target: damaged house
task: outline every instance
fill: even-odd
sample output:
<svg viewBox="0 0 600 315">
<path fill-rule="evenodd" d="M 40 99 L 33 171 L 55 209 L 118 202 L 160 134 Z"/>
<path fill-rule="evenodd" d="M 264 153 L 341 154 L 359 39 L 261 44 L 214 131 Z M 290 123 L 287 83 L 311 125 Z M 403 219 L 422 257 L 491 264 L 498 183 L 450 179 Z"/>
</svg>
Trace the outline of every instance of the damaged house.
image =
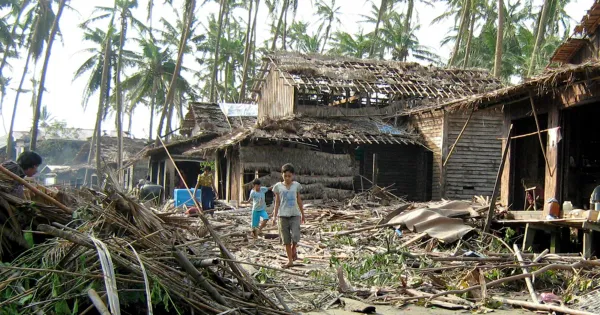
<svg viewBox="0 0 600 315">
<path fill-rule="evenodd" d="M 251 180 L 261 177 L 268 186 L 281 179 L 280 168 L 285 162 L 296 165 L 297 180 L 304 186 L 303 194 L 308 199 L 347 197 L 355 192 L 368 189 L 374 184 L 388 188 L 397 195 L 413 200 L 439 199 L 442 195 L 442 147 L 450 147 L 453 135 L 461 132 L 460 122 L 469 116 L 427 112 L 410 115 L 411 111 L 498 88 L 501 84 L 484 71 L 474 70 L 444 69 L 412 63 L 368 60 L 288 53 L 278 53 L 265 58 L 264 77 L 257 80 L 254 88 L 258 105 L 258 127 L 237 129 L 205 143 L 198 144 L 182 155 L 216 160 L 217 170 L 217 185 L 222 197 L 235 200 L 245 200 Z M 494 170 L 500 155 L 499 130 L 503 120 L 500 114 L 493 113 L 490 117 L 472 117 L 483 125 L 485 136 L 498 144 L 489 149 L 496 155 L 487 157 L 487 167 Z M 460 182 L 460 189 L 469 191 L 469 199 L 477 189 L 472 183 Z"/>
<path fill-rule="evenodd" d="M 183 187 L 174 166 L 179 169 L 186 184 L 190 187 L 195 187 L 197 176 L 201 171 L 203 165 L 214 165 L 214 159 L 201 156 L 184 155 L 183 153 L 191 150 L 199 144 L 206 143 L 222 135 L 227 134 L 233 130 L 241 128 L 248 128 L 255 125 L 257 112 L 256 105 L 238 104 L 224 104 L 193 102 L 188 105 L 188 110 L 181 124 L 179 131 L 183 138 L 167 143 L 166 147 L 174 160 L 175 166 L 171 161 L 162 145 L 147 149 L 141 156 L 149 159 L 149 175 L 151 181 L 163 187 L 166 199 L 172 197 L 173 190 L 179 187 Z"/>
</svg>

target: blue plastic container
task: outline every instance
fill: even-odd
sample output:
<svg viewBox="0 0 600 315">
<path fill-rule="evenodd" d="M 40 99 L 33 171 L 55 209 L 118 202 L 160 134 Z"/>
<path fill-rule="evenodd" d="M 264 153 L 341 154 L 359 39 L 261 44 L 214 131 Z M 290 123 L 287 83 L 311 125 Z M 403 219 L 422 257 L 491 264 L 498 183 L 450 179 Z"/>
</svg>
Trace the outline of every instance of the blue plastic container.
<svg viewBox="0 0 600 315">
<path fill-rule="evenodd" d="M 179 207 L 185 204 L 187 206 L 193 206 L 195 205 L 193 200 L 190 194 L 187 189 L 175 189 L 174 192 L 174 203 L 175 207 Z M 199 205 L 201 201 L 201 189 L 198 189 L 196 192 L 194 188 L 189 190 L 194 193 L 195 196 L 198 203 Z"/>
</svg>

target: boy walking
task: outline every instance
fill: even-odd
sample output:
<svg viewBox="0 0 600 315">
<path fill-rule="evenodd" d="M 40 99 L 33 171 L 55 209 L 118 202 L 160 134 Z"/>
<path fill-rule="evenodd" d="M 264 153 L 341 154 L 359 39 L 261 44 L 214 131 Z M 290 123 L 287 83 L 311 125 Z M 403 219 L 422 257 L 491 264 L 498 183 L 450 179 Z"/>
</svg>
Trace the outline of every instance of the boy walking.
<svg viewBox="0 0 600 315">
<path fill-rule="evenodd" d="M 278 183 L 272 188 L 275 194 L 274 225 L 279 218 L 279 225 L 281 237 L 283 241 L 288 259 L 288 263 L 283 266 L 285 268 L 293 267 L 293 262 L 298 259 L 297 254 L 297 245 L 300 239 L 300 224 L 304 223 L 305 219 L 302 201 L 300 197 L 300 193 L 301 185 L 297 182 L 293 180 L 294 176 L 294 167 L 290 164 L 285 164 L 282 168 L 282 172 L 283 182 Z"/>
<path fill-rule="evenodd" d="M 253 188 L 250 193 L 249 198 L 252 202 L 252 233 L 254 238 L 257 238 L 259 233 L 260 233 L 267 223 L 269 219 L 266 209 L 265 194 L 271 189 L 266 187 L 261 186 L 261 183 L 259 179 L 255 179 L 253 182 Z M 261 223 L 261 218 L 263 219 Z"/>
</svg>

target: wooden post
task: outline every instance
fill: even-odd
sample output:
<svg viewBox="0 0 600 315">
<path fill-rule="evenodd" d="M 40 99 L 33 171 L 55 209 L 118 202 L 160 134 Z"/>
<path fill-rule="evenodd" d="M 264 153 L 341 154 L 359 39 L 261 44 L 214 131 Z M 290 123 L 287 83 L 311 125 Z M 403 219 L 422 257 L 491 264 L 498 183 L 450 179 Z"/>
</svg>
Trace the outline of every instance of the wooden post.
<svg viewBox="0 0 600 315">
<path fill-rule="evenodd" d="M 531 298 L 533 303 L 539 304 L 539 301 L 536 294 L 532 281 L 530 277 L 526 277 L 525 280 Z M 520 251 L 519 250 L 517 244 L 513 244 L 513 248 L 516 256 L 519 262 L 522 266 L 522 270 L 524 274 L 528 274 L 529 272 L 527 268 L 523 266 L 524 262 L 523 258 Z"/>
<path fill-rule="evenodd" d="M 511 173 L 511 167 L 513 152 L 509 146 L 507 156 L 504 169 L 502 174 L 501 183 L 501 190 L 500 194 L 501 198 L 501 205 L 507 206 L 510 204 L 509 199 L 511 193 Z M 504 115 L 503 134 L 507 134 L 508 129 L 511 124 L 511 115 L 509 106 L 504 106 Z M 511 143 L 506 139 L 502 139 L 502 150 L 506 149 L 506 148 Z"/>
<path fill-rule="evenodd" d="M 593 248 L 592 243 L 593 235 L 593 231 L 589 230 L 584 230 L 583 241 L 583 255 L 584 259 L 588 259 L 592 256 L 591 253 Z"/>
<path fill-rule="evenodd" d="M 555 138 L 556 132 L 548 132 L 547 136 L 546 153 L 546 160 L 547 164 L 545 172 L 545 183 L 544 190 L 545 192 L 544 199 L 555 198 L 561 202 L 561 197 L 559 193 L 559 175 L 560 173 L 558 147 L 558 139 Z M 548 116 L 548 129 L 559 127 L 560 110 L 555 106 L 550 109 Z"/>
<path fill-rule="evenodd" d="M 226 181 L 225 194 L 226 194 L 225 198 L 228 203 L 231 199 L 231 185 L 230 187 L 231 181 L 231 165 L 232 167 L 231 159 L 231 154 L 226 154 L 227 164 L 226 177 Z"/>
<path fill-rule="evenodd" d="M 488 232 L 492 221 L 495 208 L 496 200 L 499 192 L 500 186 L 501 177 L 503 173 L 505 163 L 508 153 L 508 149 L 510 146 L 511 137 L 512 133 L 512 123 L 508 131 L 507 140 L 507 144 L 505 148 L 501 159 L 501 163 L 498 171 L 494 188 L 492 196 L 490 200 L 490 204 L 484 229 L 484 232 Z"/>
<path fill-rule="evenodd" d="M 372 185 L 373 187 L 377 186 L 377 178 L 378 172 L 377 157 L 378 157 L 377 153 L 373 153 L 373 164 L 372 181 Z"/>
</svg>

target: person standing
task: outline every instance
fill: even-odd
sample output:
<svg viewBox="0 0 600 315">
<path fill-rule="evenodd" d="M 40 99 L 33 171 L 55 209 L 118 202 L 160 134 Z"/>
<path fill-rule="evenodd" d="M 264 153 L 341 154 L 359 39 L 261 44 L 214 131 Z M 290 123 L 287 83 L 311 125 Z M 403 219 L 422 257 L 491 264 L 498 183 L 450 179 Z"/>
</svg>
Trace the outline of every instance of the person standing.
<svg viewBox="0 0 600 315">
<path fill-rule="evenodd" d="M 288 259 L 288 263 L 282 266 L 288 268 L 293 266 L 293 262 L 298 259 L 297 252 L 297 245 L 300 239 L 300 225 L 305 222 L 305 218 L 302 201 L 300 196 L 301 184 L 293 180 L 295 171 L 293 165 L 289 164 L 285 164 L 282 168 L 282 172 L 283 182 L 278 183 L 273 186 L 273 191 L 275 195 L 274 221 L 273 222 L 274 226 L 279 221 L 280 234 L 283 241 Z"/>
<path fill-rule="evenodd" d="M 210 166 L 206 166 L 204 169 L 204 172 L 198 175 L 197 182 L 195 187 L 194 194 L 200 187 L 201 201 L 200 199 L 201 206 L 203 211 L 211 210 L 214 209 L 214 201 L 217 197 L 216 190 L 214 184 L 214 177 Z"/>
<path fill-rule="evenodd" d="M 269 219 L 268 213 L 266 211 L 266 200 L 265 193 L 272 189 L 261 185 L 261 181 L 259 179 L 255 179 L 252 183 L 253 187 L 249 195 L 249 201 L 252 201 L 252 215 L 251 219 L 252 235 L 256 239 L 266 225 Z"/>
</svg>

